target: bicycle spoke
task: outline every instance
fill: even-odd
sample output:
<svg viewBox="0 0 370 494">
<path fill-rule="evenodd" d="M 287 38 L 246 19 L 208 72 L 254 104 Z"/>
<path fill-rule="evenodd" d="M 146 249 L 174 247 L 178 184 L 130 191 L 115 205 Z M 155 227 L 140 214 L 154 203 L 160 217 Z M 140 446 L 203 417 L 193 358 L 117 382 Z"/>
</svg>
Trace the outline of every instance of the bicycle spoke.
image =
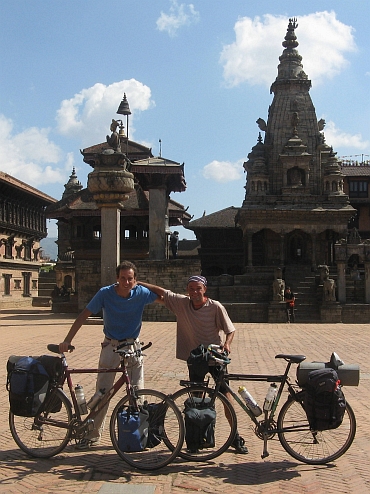
<svg viewBox="0 0 370 494">
<path fill-rule="evenodd" d="M 132 407 L 127 396 L 118 403 L 112 413 L 110 424 L 110 431 L 112 443 L 119 456 L 131 466 L 143 470 L 155 470 L 164 467 L 176 458 L 182 445 L 184 438 L 184 429 L 182 417 L 180 412 L 172 401 L 164 394 L 154 390 L 145 389 L 137 391 L 138 400 L 137 404 L 144 407 L 144 411 L 149 413 L 147 425 L 145 425 L 141 431 L 140 444 L 135 444 L 136 449 L 144 448 L 139 451 L 128 451 L 131 446 L 126 446 L 125 451 L 121 449 L 123 443 L 119 423 L 120 419 L 119 414 L 128 415 L 131 411 Z"/>
<path fill-rule="evenodd" d="M 289 400 L 283 405 L 278 418 L 278 429 L 287 429 L 278 433 L 280 442 L 285 450 L 294 458 L 305 463 L 312 464 L 324 464 L 333 461 L 345 453 L 352 443 L 355 436 L 356 428 L 356 423 L 353 411 L 348 402 L 345 415 L 342 423 L 339 428 L 321 431 L 310 431 L 307 418 L 301 403 L 293 400 Z"/>
</svg>

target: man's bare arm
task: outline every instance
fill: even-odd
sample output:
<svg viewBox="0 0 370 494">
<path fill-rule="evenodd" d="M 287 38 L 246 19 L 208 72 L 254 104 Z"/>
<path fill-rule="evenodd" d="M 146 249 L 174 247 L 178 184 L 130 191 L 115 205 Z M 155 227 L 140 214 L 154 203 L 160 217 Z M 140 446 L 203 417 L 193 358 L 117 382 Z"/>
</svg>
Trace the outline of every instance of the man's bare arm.
<svg viewBox="0 0 370 494">
<path fill-rule="evenodd" d="M 156 285 L 150 284 L 145 282 L 137 281 L 137 284 L 145 287 L 154 293 L 158 296 L 158 298 L 155 302 L 163 303 L 163 300 L 164 294 L 166 290 L 163 288 Z"/>
<path fill-rule="evenodd" d="M 229 354 L 231 350 L 230 349 L 231 344 L 234 337 L 234 332 L 233 332 L 226 334 L 226 339 L 224 343 L 223 347 Z"/>
<path fill-rule="evenodd" d="M 59 350 L 62 354 L 68 351 L 68 348 L 72 340 L 88 317 L 92 314 L 92 312 L 86 308 L 77 316 L 77 317 L 73 324 L 72 325 L 65 339 L 62 343 L 59 344 Z"/>
</svg>

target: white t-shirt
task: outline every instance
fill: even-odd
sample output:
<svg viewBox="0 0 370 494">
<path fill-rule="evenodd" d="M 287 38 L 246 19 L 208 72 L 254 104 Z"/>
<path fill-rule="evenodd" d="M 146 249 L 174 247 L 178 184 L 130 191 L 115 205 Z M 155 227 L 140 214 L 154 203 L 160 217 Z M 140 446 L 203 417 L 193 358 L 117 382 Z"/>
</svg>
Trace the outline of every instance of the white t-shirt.
<svg viewBox="0 0 370 494">
<path fill-rule="evenodd" d="M 191 351 L 201 344 L 207 345 L 212 344 L 216 344 L 220 345 L 223 341 L 221 337 L 222 333 L 227 334 L 234 332 L 235 328 L 228 315 L 226 310 L 220 302 L 208 298 L 206 302 L 200 309 L 195 309 L 188 296 L 174 293 L 170 291 L 165 291 L 164 298 L 164 305 L 177 316 L 177 329 L 176 358 L 183 360 L 187 360 Z"/>
</svg>

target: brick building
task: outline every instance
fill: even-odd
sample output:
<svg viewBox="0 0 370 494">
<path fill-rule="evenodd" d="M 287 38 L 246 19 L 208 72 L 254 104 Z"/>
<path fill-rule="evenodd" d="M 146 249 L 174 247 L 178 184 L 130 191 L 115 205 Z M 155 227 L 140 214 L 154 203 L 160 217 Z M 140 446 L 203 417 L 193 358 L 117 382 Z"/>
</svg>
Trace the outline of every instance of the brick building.
<svg viewBox="0 0 370 494">
<path fill-rule="evenodd" d="M 6 173 L 0 172 L 0 308 L 28 307 L 32 305 L 33 299 L 38 296 L 38 286 L 40 262 L 40 240 L 47 235 L 45 210 L 47 206 L 53 204 L 56 200 Z"/>
</svg>

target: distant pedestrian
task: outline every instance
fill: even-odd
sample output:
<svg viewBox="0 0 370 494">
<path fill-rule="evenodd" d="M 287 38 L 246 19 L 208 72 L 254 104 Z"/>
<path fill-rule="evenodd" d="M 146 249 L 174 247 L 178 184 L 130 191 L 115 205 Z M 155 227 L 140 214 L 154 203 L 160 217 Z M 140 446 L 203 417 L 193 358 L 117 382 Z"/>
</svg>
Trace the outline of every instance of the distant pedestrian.
<svg viewBox="0 0 370 494">
<path fill-rule="evenodd" d="M 174 231 L 170 236 L 170 245 L 172 253 L 172 255 L 174 259 L 177 258 L 178 249 L 179 241 L 179 233 L 178 231 Z"/>
<path fill-rule="evenodd" d="M 287 286 L 284 293 L 284 300 L 286 304 L 286 308 L 287 320 L 288 323 L 293 322 L 294 324 L 295 320 L 295 296 L 290 287 L 288 286 Z"/>
</svg>

